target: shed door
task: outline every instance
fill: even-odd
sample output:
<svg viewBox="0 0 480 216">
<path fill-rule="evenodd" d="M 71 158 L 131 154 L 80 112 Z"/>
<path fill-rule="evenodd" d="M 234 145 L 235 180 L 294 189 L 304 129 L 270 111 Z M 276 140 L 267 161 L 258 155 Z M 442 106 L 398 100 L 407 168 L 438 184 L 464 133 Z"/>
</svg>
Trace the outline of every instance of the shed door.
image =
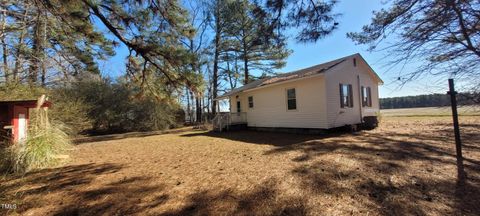
<svg viewBox="0 0 480 216">
<path fill-rule="evenodd" d="M 26 139 L 27 134 L 27 130 L 26 115 L 22 113 L 18 115 L 18 141 L 22 142 L 23 141 Z"/>
</svg>

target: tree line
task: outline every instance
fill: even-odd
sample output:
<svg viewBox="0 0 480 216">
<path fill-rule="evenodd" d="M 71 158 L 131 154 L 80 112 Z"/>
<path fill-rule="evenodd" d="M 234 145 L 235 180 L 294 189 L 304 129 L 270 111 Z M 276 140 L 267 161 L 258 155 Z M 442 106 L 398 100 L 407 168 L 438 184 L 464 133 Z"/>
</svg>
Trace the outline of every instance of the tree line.
<svg viewBox="0 0 480 216">
<path fill-rule="evenodd" d="M 385 98 L 380 98 L 380 108 L 383 109 L 414 108 L 421 107 L 435 107 L 450 106 L 450 95 L 444 94 L 428 94 L 424 95 L 408 96 Z M 457 105 L 471 105 L 478 104 L 478 99 L 480 99 L 479 95 L 474 93 L 458 93 L 457 96 Z"/>
</svg>

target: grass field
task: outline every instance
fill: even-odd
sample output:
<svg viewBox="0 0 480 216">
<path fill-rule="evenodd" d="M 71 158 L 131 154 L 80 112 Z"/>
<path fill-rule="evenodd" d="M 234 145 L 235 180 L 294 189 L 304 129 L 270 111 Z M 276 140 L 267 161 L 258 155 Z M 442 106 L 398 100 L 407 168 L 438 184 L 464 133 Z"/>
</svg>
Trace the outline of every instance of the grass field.
<svg viewBox="0 0 480 216">
<path fill-rule="evenodd" d="M 0 214 L 23 215 L 254 215 L 480 215 L 480 116 L 460 116 L 465 156 L 463 167 L 468 177 L 464 179 L 458 179 L 453 136 L 450 117 L 444 116 L 415 118 L 407 117 L 392 117 L 385 114 L 378 129 L 356 133 L 331 134 L 323 136 L 265 133 L 246 131 L 223 133 L 215 133 L 207 131 L 193 131 L 151 136 L 140 136 L 79 144 L 72 153 L 72 160 L 64 166 L 30 173 L 21 178 L 14 176 L 4 176 L 0 185 L 0 203 L 15 203 L 19 207 L 15 210 L 0 209 Z"/>
<path fill-rule="evenodd" d="M 452 114 L 451 107 L 428 107 L 424 108 L 416 108 L 394 109 L 385 109 L 380 111 L 383 116 L 398 116 L 403 117 L 414 116 L 412 117 L 419 116 L 427 116 L 425 117 L 434 116 L 451 116 Z M 459 115 L 464 116 L 480 116 L 480 106 L 459 106 L 458 111 Z"/>
</svg>

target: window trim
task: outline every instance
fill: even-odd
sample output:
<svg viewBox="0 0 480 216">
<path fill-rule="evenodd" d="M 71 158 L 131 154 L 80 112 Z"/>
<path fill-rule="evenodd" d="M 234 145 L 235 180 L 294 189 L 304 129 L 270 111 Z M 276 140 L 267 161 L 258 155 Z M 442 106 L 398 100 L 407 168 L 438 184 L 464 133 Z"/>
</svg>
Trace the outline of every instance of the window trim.
<svg viewBox="0 0 480 216">
<path fill-rule="evenodd" d="M 291 88 L 287 88 L 285 89 L 286 105 L 286 110 L 289 111 L 297 111 L 298 109 L 298 105 L 297 94 L 296 87 L 289 87 Z M 295 97 L 294 99 L 290 99 L 288 96 L 288 91 L 293 89 L 295 93 Z M 290 100 L 295 100 L 295 109 L 289 109 L 289 106 L 288 101 Z"/>
<path fill-rule="evenodd" d="M 372 107 L 372 100 L 371 91 L 371 87 L 367 86 L 369 87 L 362 86 L 361 88 L 362 102 L 362 107 Z"/>
<path fill-rule="evenodd" d="M 371 87 L 367 87 L 367 92 L 368 96 L 367 94 L 368 98 L 367 96 L 368 107 L 373 107 L 372 102 L 372 100 Z"/>
<path fill-rule="evenodd" d="M 361 98 L 362 102 L 361 100 L 362 107 L 366 107 L 367 104 L 366 99 L 367 96 L 365 95 L 366 91 L 366 87 L 362 86 L 361 87 Z"/>
<path fill-rule="evenodd" d="M 350 108 L 354 108 L 353 92 L 353 88 L 352 84 L 339 83 L 339 88 L 340 104 L 340 108 L 343 109 Z M 345 97 L 343 89 L 345 85 L 347 88 L 347 92 L 345 92 L 349 95 L 346 95 Z M 347 104 L 344 103 L 344 98 L 347 97 Z"/>
<path fill-rule="evenodd" d="M 248 105 L 249 110 L 250 109 L 254 109 L 254 101 L 253 96 L 249 96 L 247 97 Z M 251 102 L 250 100 L 251 98 Z"/>
</svg>

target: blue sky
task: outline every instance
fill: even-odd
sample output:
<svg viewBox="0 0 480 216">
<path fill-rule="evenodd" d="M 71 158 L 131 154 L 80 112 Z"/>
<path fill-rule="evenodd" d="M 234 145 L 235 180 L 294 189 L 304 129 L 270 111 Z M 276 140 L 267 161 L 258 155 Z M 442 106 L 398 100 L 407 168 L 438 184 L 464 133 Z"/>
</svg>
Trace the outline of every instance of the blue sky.
<svg viewBox="0 0 480 216">
<path fill-rule="evenodd" d="M 338 29 L 332 34 L 325 38 L 315 43 L 306 43 L 308 44 L 296 43 L 292 38 L 289 42 L 289 48 L 294 52 L 288 57 L 286 67 L 276 72 L 287 72 L 296 70 L 307 67 L 338 58 L 356 53 L 360 53 L 385 82 L 380 88 L 380 97 L 390 97 L 412 95 L 435 93 L 443 93 L 447 91 L 443 84 L 443 80 L 436 79 L 427 76 L 417 80 L 410 82 L 403 86 L 400 86 L 396 79 L 401 71 L 406 72 L 415 66 L 415 63 L 402 69 L 397 67 L 387 71 L 388 67 L 388 62 L 392 57 L 383 58 L 389 54 L 385 52 L 368 52 L 366 46 L 355 45 L 353 41 L 346 37 L 346 33 L 360 31 L 362 26 L 369 23 L 372 17 L 372 11 L 377 11 L 386 6 L 379 0 L 358 1 L 356 0 L 341 0 L 336 7 L 335 11 L 343 15 L 337 19 L 340 24 Z M 124 75 L 125 67 L 125 57 L 128 53 L 128 50 L 122 46 L 116 49 L 117 55 L 107 61 L 99 64 L 105 76 L 115 77 Z"/>
<path fill-rule="evenodd" d="M 298 44 L 293 41 L 289 42 L 289 46 L 294 52 L 288 59 L 286 67 L 280 71 L 286 72 L 295 70 L 356 53 L 360 53 L 385 82 L 380 88 L 380 97 L 390 97 L 412 95 L 435 93 L 443 93 L 447 91 L 443 86 L 439 87 L 444 82 L 435 78 L 427 76 L 402 86 L 396 81 L 398 74 L 402 72 L 401 68 L 397 67 L 389 70 L 388 64 L 389 60 L 388 53 L 384 52 L 367 52 L 367 46 L 355 45 L 353 41 L 345 36 L 347 32 L 356 32 L 360 31 L 363 25 L 370 23 L 372 16 L 372 11 L 378 11 L 386 6 L 382 4 L 380 0 L 356 1 L 358 0 L 341 0 L 336 7 L 336 11 L 343 14 L 338 20 L 340 24 L 338 30 L 324 39 L 314 44 Z M 403 72 L 407 72 L 412 69 L 414 65 L 403 67 Z"/>
</svg>

